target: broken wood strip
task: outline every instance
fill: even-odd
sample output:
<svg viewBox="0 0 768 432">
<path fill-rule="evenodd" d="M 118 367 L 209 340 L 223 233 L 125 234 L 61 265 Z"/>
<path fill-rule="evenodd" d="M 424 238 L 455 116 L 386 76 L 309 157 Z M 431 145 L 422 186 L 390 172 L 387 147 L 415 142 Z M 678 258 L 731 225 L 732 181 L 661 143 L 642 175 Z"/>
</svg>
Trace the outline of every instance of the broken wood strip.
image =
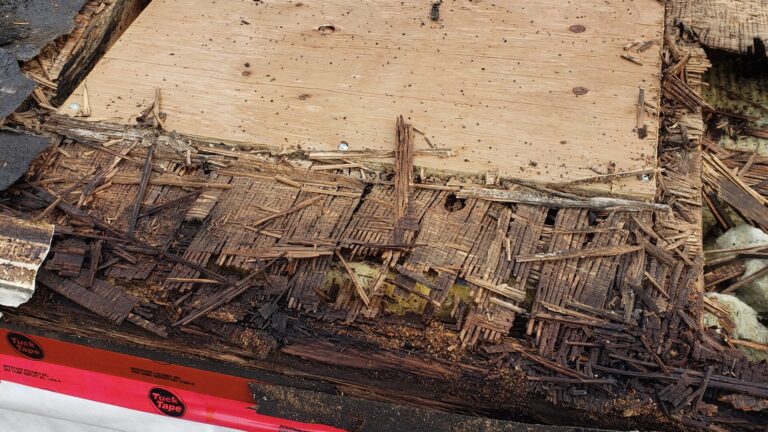
<svg viewBox="0 0 768 432">
<path fill-rule="evenodd" d="M 253 251 L 248 254 L 249 259 L 245 261 L 246 263 L 253 262 L 257 262 L 262 259 L 270 259 L 280 257 L 299 259 L 303 259 L 314 258 L 322 256 L 332 256 L 337 248 L 333 247 L 321 247 L 281 246 L 280 245 Z"/>
<path fill-rule="evenodd" d="M 747 340 L 735 339 L 728 339 L 733 344 L 743 346 L 760 351 L 764 351 L 768 352 L 768 344 L 757 343 L 757 342 Z"/>
<path fill-rule="evenodd" d="M 211 284 L 221 284 L 219 280 L 210 279 L 188 278 L 170 277 L 166 278 L 166 282 L 175 283 L 190 283 Z"/>
<path fill-rule="evenodd" d="M 405 237 L 405 219 L 409 217 L 410 205 L 410 185 L 413 179 L 413 159 L 414 155 L 413 146 L 413 127 L 409 124 L 405 123 L 403 116 L 399 116 L 396 123 L 395 177 L 394 208 L 394 219 L 393 224 L 394 228 L 393 239 L 394 243 L 404 243 Z"/>
<path fill-rule="evenodd" d="M 62 190 L 57 192 L 58 197 L 55 201 L 51 203 L 39 214 L 32 219 L 34 221 L 41 220 L 53 211 L 62 201 L 68 194 L 76 190 L 79 186 L 83 185 L 88 177 L 93 174 L 93 170 L 89 170 L 85 175 L 71 185 L 67 187 Z"/>
<path fill-rule="evenodd" d="M 665 172 L 665 168 L 650 168 L 646 169 L 642 169 L 616 173 L 608 174 L 604 174 L 557 183 L 550 183 L 548 186 L 555 187 L 569 186 L 586 183 L 598 183 L 607 182 L 624 178 L 636 176 L 651 175 Z"/>
<path fill-rule="evenodd" d="M 682 104 L 691 111 L 694 112 L 700 107 L 710 107 L 695 90 L 676 76 L 672 74 L 667 73 L 663 81 L 662 88 L 663 94 L 667 97 L 681 103 Z"/>
<path fill-rule="evenodd" d="M 152 105 L 152 113 L 154 117 L 158 124 L 158 128 L 162 130 L 166 128 L 164 123 L 160 112 L 161 100 L 161 90 L 158 86 L 155 90 L 155 96 L 154 101 Z"/>
<path fill-rule="evenodd" d="M 591 313 L 597 316 L 600 316 L 610 320 L 622 323 L 625 323 L 624 317 L 622 315 L 610 310 L 597 307 L 590 306 L 573 300 L 566 300 L 565 305 Z"/>
<path fill-rule="evenodd" d="M 30 71 L 26 71 L 25 74 L 29 78 L 36 82 L 38 84 L 42 86 L 50 89 L 56 91 L 58 87 L 56 83 L 46 78 L 40 76 Z"/>
<path fill-rule="evenodd" d="M 669 294 L 664 289 L 655 279 L 648 271 L 644 271 L 644 275 L 646 279 L 650 282 L 652 286 L 656 288 L 665 298 L 669 300 L 670 298 Z"/>
<path fill-rule="evenodd" d="M 734 222 L 721 203 L 715 192 L 710 192 L 702 191 L 702 195 L 705 203 L 721 228 L 724 232 L 735 226 Z"/>
<path fill-rule="evenodd" d="M 49 288 L 91 311 L 118 324 L 124 320 L 139 301 L 124 294 L 117 288 L 102 281 L 97 281 L 101 286 L 99 292 L 95 290 L 89 290 L 69 279 L 62 278 L 54 273 L 44 269 L 39 269 L 37 276 L 38 280 Z"/>
<path fill-rule="evenodd" d="M 258 268 L 248 276 L 244 278 L 226 290 L 213 296 L 202 305 L 185 316 L 172 324 L 173 327 L 183 326 L 227 303 L 235 298 L 248 289 L 255 278 L 260 275 L 264 275 L 266 281 L 270 281 L 265 271 L 275 264 L 275 263 L 283 257 L 278 257 L 273 259 L 263 267 L 256 263 Z"/>
<path fill-rule="evenodd" d="M 355 289 L 363 302 L 367 308 L 370 304 L 370 299 L 368 295 L 358 280 L 354 272 L 348 265 L 339 251 L 335 249 L 335 254 L 350 277 L 354 285 Z"/>
<path fill-rule="evenodd" d="M 643 64 L 639 59 L 635 57 L 628 54 L 621 54 L 620 56 L 621 58 L 626 60 L 637 65 L 638 65 L 642 66 Z"/>
<path fill-rule="evenodd" d="M 149 181 L 151 172 L 150 169 L 152 165 L 152 159 L 155 149 L 154 143 L 152 146 L 148 148 L 143 167 L 140 176 L 139 188 L 136 196 L 135 201 L 129 220 L 127 231 L 127 235 L 130 239 L 134 237 L 134 233 L 138 220 L 139 213 L 142 206 L 147 185 Z"/>
<path fill-rule="evenodd" d="M 640 237 L 637 238 L 642 244 L 644 251 L 661 262 L 671 267 L 675 267 L 677 262 L 673 256 L 666 251 L 651 243 L 646 241 Z"/>
<path fill-rule="evenodd" d="M 120 152 L 114 150 L 108 147 L 104 147 L 101 143 L 97 144 L 90 142 L 87 140 L 77 137 L 71 139 L 74 139 L 81 145 L 87 146 L 100 151 L 105 152 L 119 159 L 131 162 L 139 166 L 143 166 L 144 162 L 140 159 L 136 159 Z M 152 165 L 152 171 L 159 173 L 166 173 L 166 170 Z"/>
<path fill-rule="evenodd" d="M 246 151 L 224 149 L 219 147 L 212 147 L 206 144 L 200 143 L 192 143 L 192 146 L 200 153 L 205 153 L 231 157 L 244 160 L 247 160 L 265 163 L 267 158 L 263 157 L 253 153 L 268 154 L 271 150 L 261 150 L 250 148 Z M 249 167 L 254 168 L 258 169 L 258 167 Z"/>
<path fill-rule="evenodd" d="M 469 276 L 465 276 L 465 280 L 469 283 L 493 292 L 507 298 L 520 302 L 525 301 L 526 295 L 525 291 L 513 288 L 506 284 L 496 285 L 490 282 L 477 277 L 467 275 Z"/>
<path fill-rule="evenodd" d="M 608 322 L 604 320 L 579 312 L 558 306 L 554 304 L 542 301 L 538 303 L 544 308 L 552 312 L 562 315 L 570 316 L 578 320 L 583 320 L 581 321 L 573 321 L 580 324 L 598 326 L 606 325 Z M 546 318 L 550 318 L 552 316 L 540 313 L 535 316 L 541 316 Z M 552 317 L 554 319 L 557 317 Z"/>
<path fill-rule="evenodd" d="M 302 184 L 301 183 L 280 175 L 277 175 L 273 177 L 275 181 L 285 184 L 292 187 L 300 189 L 302 188 Z"/>
<path fill-rule="evenodd" d="M 727 264 L 717 267 L 712 270 L 705 273 L 704 277 L 705 287 L 708 291 L 718 284 L 743 275 L 745 271 L 745 265 L 740 262 L 736 262 Z"/>
<path fill-rule="evenodd" d="M 348 239 L 341 240 L 339 244 L 342 246 L 347 247 L 352 245 L 366 248 L 377 249 L 410 249 L 420 247 L 425 247 L 429 245 L 425 244 L 410 243 L 398 244 L 390 244 L 372 243 L 346 238 Z"/>
<path fill-rule="evenodd" d="M 740 189 L 754 198 L 762 206 L 768 205 L 768 198 L 762 196 L 738 177 L 716 156 L 707 152 L 702 153 L 703 166 L 703 179 L 708 183 L 712 183 L 716 180 L 723 180 L 732 183 Z M 719 184 L 713 184 L 713 186 L 719 186 Z"/>
<path fill-rule="evenodd" d="M 759 224 L 764 230 L 768 228 L 768 211 L 763 203 L 753 199 L 752 194 L 746 191 L 733 182 L 722 179 L 719 183 L 719 194 L 723 200 L 741 215 Z"/>
<path fill-rule="evenodd" d="M 768 398 L 768 384 L 764 383 L 756 383 L 735 379 L 720 375 L 713 375 L 710 380 L 709 387 L 739 392 L 758 397 Z M 675 368 L 673 372 L 668 375 L 660 373 L 648 372 L 640 372 L 616 369 L 599 365 L 592 365 L 592 368 L 604 372 L 621 376 L 621 375 L 634 377 L 647 380 L 670 381 L 678 381 L 681 377 L 681 372 L 684 372 L 691 376 L 703 377 L 704 373 L 695 370 Z"/>
<path fill-rule="evenodd" d="M 354 198 L 360 198 L 361 194 L 360 192 L 353 192 L 325 189 L 306 186 L 302 186 L 301 191 L 306 193 L 323 194 L 327 195 L 347 197 Z"/>
<path fill-rule="evenodd" d="M 732 293 L 736 291 L 740 288 L 747 285 L 764 276 L 768 274 L 768 264 L 749 276 L 744 278 L 722 290 L 720 292 L 724 294 L 728 294 Z"/>
<path fill-rule="evenodd" d="M 730 248 L 711 249 L 703 251 L 705 255 L 728 253 L 751 252 L 768 252 L 768 245 L 759 245 L 755 246 L 749 246 Z"/>
<path fill-rule="evenodd" d="M 395 151 L 315 151 L 307 153 L 308 158 L 314 160 L 330 160 L 351 159 L 368 158 L 372 159 L 377 158 L 393 158 L 396 156 Z M 435 148 L 433 149 L 428 149 L 414 150 L 413 156 L 426 157 L 428 156 L 442 158 L 457 156 L 453 150 L 446 148 Z"/>
<path fill-rule="evenodd" d="M 170 253 L 164 249 L 158 248 L 135 238 L 133 239 L 128 239 L 127 235 L 90 215 L 78 208 L 61 201 L 57 206 L 69 215 L 78 219 L 84 222 L 89 226 L 101 229 L 117 237 L 117 239 L 105 238 L 105 240 L 114 241 L 120 241 L 126 243 L 132 242 L 138 245 L 147 252 L 158 255 L 177 263 L 193 269 L 201 273 L 218 280 L 228 285 L 230 281 L 217 273 L 210 270 L 205 267 Z M 47 202 L 53 203 L 56 197 L 44 189 L 33 185 L 38 194 L 37 196 Z M 80 234 L 73 231 L 72 234 Z"/>
<path fill-rule="evenodd" d="M 84 222 L 89 226 L 93 228 L 99 228 L 119 238 L 127 238 L 123 233 L 115 229 L 84 211 L 79 208 L 69 204 L 61 200 L 57 200 L 58 196 L 55 195 L 43 188 L 35 185 L 31 185 L 36 192 L 35 196 L 50 204 L 57 203 L 56 206 L 67 214 Z"/>
<path fill-rule="evenodd" d="M 145 209 L 138 217 L 141 218 L 149 216 L 155 213 L 165 209 L 185 202 L 200 195 L 203 190 L 197 190 L 190 193 L 186 194 L 174 199 L 167 201 L 163 203 L 150 206 Z"/>
<path fill-rule="evenodd" d="M 99 239 L 91 243 L 90 252 L 90 263 L 88 276 L 86 280 L 85 287 L 89 289 L 92 285 L 96 274 L 98 270 L 98 265 L 101 257 L 103 242 L 103 240 Z"/>
<path fill-rule="evenodd" d="M 126 320 L 162 338 L 168 338 L 168 333 L 166 327 L 155 324 L 140 316 L 131 312 L 127 317 Z"/>
<path fill-rule="evenodd" d="M 385 278 L 385 281 L 402 289 L 430 303 L 439 308 L 442 305 L 434 299 L 427 295 L 418 291 L 403 283 L 403 279 L 396 277 L 395 279 L 389 278 Z"/>
<path fill-rule="evenodd" d="M 360 164 L 354 163 L 343 163 L 345 164 L 340 164 L 318 165 L 316 164 L 311 166 L 310 169 L 312 171 L 339 170 L 360 168 L 366 168 Z"/>
<path fill-rule="evenodd" d="M 608 209 L 629 211 L 658 210 L 664 211 L 669 210 L 669 206 L 665 204 L 631 200 L 619 198 L 599 197 L 568 198 L 519 189 L 515 190 L 508 190 L 481 188 L 463 188 L 455 194 L 460 199 L 473 198 L 497 202 L 504 202 L 537 205 L 538 206 L 563 208 Z"/>
<path fill-rule="evenodd" d="M 576 258 L 586 258 L 610 256 L 618 256 L 635 252 L 642 250 L 643 246 L 633 246 L 624 245 L 620 246 L 616 246 L 602 247 L 572 251 L 561 251 L 524 256 L 520 255 L 514 257 L 515 261 L 520 262 L 542 262 L 564 260 Z"/>
<path fill-rule="evenodd" d="M 743 133 L 750 136 L 763 139 L 768 139 L 768 128 L 762 127 L 764 128 L 756 128 L 748 127 L 743 129 Z M 749 170 L 746 164 L 744 171 Z"/>
<path fill-rule="evenodd" d="M 614 331 L 627 331 L 627 325 L 611 323 L 603 320 L 594 319 L 588 320 L 580 318 L 571 318 L 558 314 L 556 315 L 544 312 L 535 312 L 530 317 L 542 320 L 553 321 L 557 324 L 562 323 L 570 325 L 570 326 L 599 328 Z M 549 345 L 553 345 L 558 341 L 559 333 L 555 331 L 551 331 L 554 340 Z M 554 348 L 553 346 L 549 346 L 547 349 L 551 354 Z M 538 342 L 539 346 L 543 346 L 543 342 Z M 555 330 L 550 328 L 549 330 Z"/>
<path fill-rule="evenodd" d="M 181 177 L 170 175 L 161 175 L 159 176 L 152 176 L 149 180 L 147 184 L 159 186 L 168 186 L 187 187 L 198 188 L 221 189 L 231 189 L 234 185 L 226 183 L 216 183 L 204 181 L 185 180 Z M 140 184 L 141 178 L 137 176 L 125 175 L 117 175 L 112 178 L 112 183 L 126 185 Z"/>
<path fill-rule="evenodd" d="M 118 246 L 117 247 L 116 245 L 112 247 L 112 251 L 113 253 L 129 263 L 133 265 L 135 265 L 139 262 L 134 257 L 124 250 Z"/>
<path fill-rule="evenodd" d="M 518 353 L 527 359 L 543 366 L 558 373 L 580 380 L 586 378 L 578 372 L 552 361 L 546 359 L 536 354 L 530 352 L 518 342 L 510 338 L 506 338 L 502 344 L 488 346 L 484 347 L 485 351 L 492 354 L 497 353 L 514 352 Z"/>
<path fill-rule="evenodd" d="M 664 363 L 657 353 L 651 346 L 648 341 L 645 335 L 640 335 L 639 339 L 647 351 L 651 356 L 663 372 L 664 374 L 669 375 L 671 371 L 668 366 Z"/>
<path fill-rule="evenodd" d="M 267 222 L 277 218 L 285 216 L 300 210 L 314 204 L 314 203 L 327 198 L 324 196 L 320 195 L 305 200 L 300 203 L 278 213 L 273 214 L 260 219 L 252 223 L 253 224 L 249 227 L 254 229 Z"/>
<path fill-rule="evenodd" d="M 617 384 L 617 380 L 613 378 L 585 378 L 581 379 L 550 376 L 534 376 L 528 375 L 526 380 L 537 382 L 548 382 L 566 384 L 602 384 L 615 385 Z"/>
<path fill-rule="evenodd" d="M 708 386 L 714 371 L 714 366 L 709 365 L 707 368 L 704 378 L 700 387 L 696 392 L 696 398 L 692 406 L 692 410 L 694 413 L 698 411 L 698 406 L 701 402 Z"/>
<path fill-rule="evenodd" d="M 508 309 L 516 313 L 520 314 L 524 314 L 528 312 L 526 309 L 505 301 L 493 296 L 488 299 L 490 303 L 503 308 Z"/>
</svg>

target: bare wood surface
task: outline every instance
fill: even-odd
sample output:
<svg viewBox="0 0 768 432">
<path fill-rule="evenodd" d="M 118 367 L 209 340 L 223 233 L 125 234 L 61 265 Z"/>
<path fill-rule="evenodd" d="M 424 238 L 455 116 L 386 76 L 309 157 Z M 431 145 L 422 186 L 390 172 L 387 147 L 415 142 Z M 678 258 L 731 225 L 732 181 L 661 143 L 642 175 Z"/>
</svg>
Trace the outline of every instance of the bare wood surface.
<svg viewBox="0 0 768 432">
<path fill-rule="evenodd" d="M 502 176 L 542 181 L 582 179 L 593 175 L 655 168 L 657 116 L 647 115 L 648 136 L 641 139 L 636 134 L 638 87 L 644 87 L 646 103 L 658 106 L 660 61 L 658 44 L 632 54 L 642 65 L 622 59 L 623 47 L 634 40 L 661 40 L 663 6 L 653 0 L 568 3 L 553 0 L 519 3 L 458 1 L 444 4 L 438 22 L 428 19 L 433 1 L 283 1 L 246 2 L 225 0 L 212 7 L 204 0 L 153 1 L 86 79 L 92 118 L 132 122 L 142 108 L 152 105 L 157 87 L 162 90 L 166 127 L 182 133 L 260 147 L 337 151 L 344 141 L 351 151 L 392 151 L 391 119 L 402 113 L 424 134 L 415 138 L 416 165 L 436 170 L 481 173 L 497 169 Z M 652 197 L 656 185 L 633 176 L 606 183 L 589 184 L 589 189 Z M 443 159 L 418 155 L 431 147 L 452 149 L 457 156 Z M 68 101 L 82 104 L 83 86 Z"/>
</svg>

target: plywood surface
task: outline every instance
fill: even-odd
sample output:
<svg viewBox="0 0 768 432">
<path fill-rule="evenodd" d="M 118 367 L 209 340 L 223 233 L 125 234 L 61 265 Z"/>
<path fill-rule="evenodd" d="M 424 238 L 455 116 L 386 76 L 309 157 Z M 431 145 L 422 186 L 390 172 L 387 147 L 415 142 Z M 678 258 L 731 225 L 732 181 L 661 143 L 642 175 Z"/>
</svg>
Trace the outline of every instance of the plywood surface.
<svg viewBox="0 0 768 432">
<path fill-rule="evenodd" d="M 183 133 L 230 142 L 286 148 L 334 150 L 345 140 L 351 150 L 375 149 L 394 150 L 396 115 L 404 114 L 436 146 L 454 149 L 456 158 L 416 157 L 415 164 L 426 168 L 477 173 L 498 169 L 502 175 L 544 182 L 566 181 L 609 173 L 654 168 L 657 123 L 652 111 L 644 114 L 649 136 L 641 140 L 636 132 L 639 87 L 644 89 L 646 103 L 654 107 L 658 102 L 659 74 L 659 43 L 641 52 L 623 51 L 626 44 L 639 40 L 660 40 L 664 9 L 656 0 L 563 2 L 559 0 L 508 2 L 445 0 L 441 6 L 439 22 L 430 20 L 431 1 L 275 0 L 154 0 L 86 79 L 92 119 L 130 122 L 154 99 L 155 89 L 160 88 L 167 127 Z M 631 176 L 608 186 L 615 193 L 652 197 L 655 182 Z M 82 103 L 82 86 L 62 108 L 71 113 L 70 103 Z M 418 135 L 416 149 L 429 148 L 427 140 Z M 629 53 L 643 65 L 620 58 Z M 574 88 L 586 88 L 586 94 L 577 95 Z"/>
</svg>

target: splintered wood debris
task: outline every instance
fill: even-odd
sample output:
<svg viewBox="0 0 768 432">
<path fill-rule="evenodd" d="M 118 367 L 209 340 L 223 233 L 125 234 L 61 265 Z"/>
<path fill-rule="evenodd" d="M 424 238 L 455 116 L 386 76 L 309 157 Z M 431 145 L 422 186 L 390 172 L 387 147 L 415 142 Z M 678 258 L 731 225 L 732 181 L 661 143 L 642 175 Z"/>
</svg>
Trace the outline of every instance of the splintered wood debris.
<svg viewBox="0 0 768 432">
<path fill-rule="evenodd" d="M 652 401 L 666 419 L 695 428 L 761 430 L 760 411 L 768 399 L 768 364 L 752 363 L 736 346 L 763 347 L 735 339 L 723 306 L 704 296 L 705 291 L 732 292 L 744 268 L 735 257 L 768 255 L 768 247 L 703 253 L 701 206 L 706 203 L 724 229 L 734 225 L 727 207 L 746 220 L 766 229 L 768 158 L 724 150 L 707 138 L 701 111 L 711 109 L 701 98 L 702 75 L 710 65 L 694 36 L 684 29 L 664 36 L 660 141 L 657 167 L 628 171 L 610 171 L 549 184 L 499 178 L 496 172 L 440 179 L 413 167 L 418 152 L 446 155 L 444 148 L 416 149 L 423 135 L 403 116 L 392 119 L 391 150 L 310 152 L 289 155 L 228 147 L 166 131 L 159 89 L 140 126 L 124 126 L 51 115 L 44 118 L 40 130 L 55 137 L 55 147 L 37 160 L 28 179 L 5 192 L 0 211 L 56 224 L 52 253 L 37 279 L 42 285 L 131 334 L 150 332 L 155 343 L 183 345 L 190 338 L 223 355 L 281 363 L 302 360 L 366 374 L 372 380 L 394 373 L 491 390 L 466 411 L 509 408 L 506 397 L 517 389 L 509 376 L 520 376 L 530 389 L 559 404 L 597 410 L 610 409 L 628 417 L 644 415 Z M 657 194 L 653 202 L 581 193 L 578 186 L 633 177 L 652 182 L 655 175 Z M 649 108 L 642 89 L 634 97 L 636 134 L 644 135 Z M 417 402 L 443 410 L 462 406 L 449 397 L 419 398 Z M 45 315 L 32 307 L 5 313 L 18 320 Z M 722 330 L 705 327 L 701 320 L 705 310 L 721 318 Z M 45 306 L 77 315 L 54 297 L 41 300 Z M 649 49 L 649 40 L 628 45 L 627 57 Z M 395 158 L 394 168 L 369 165 L 378 156 Z"/>
<path fill-rule="evenodd" d="M 397 154 L 394 176 L 346 167 L 331 171 L 298 168 L 302 161 L 210 147 L 155 127 L 127 128 L 52 116 L 43 128 L 66 138 L 41 160 L 35 181 L 14 189 L 13 208 L 57 222 L 53 253 L 38 281 L 92 312 L 116 323 L 124 321 L 166 338 L 179 333 L 220 335 L 238 352 L 257 346 L 268 351 L 274 344 L 256 343 L 242 332 L 269 330 L 284 340 L 279 352 L 335 365 L 408 371 L 425 361 L 349 348 L 339 357 L 330 341 L 308 338 L 295 321 L 361 323 L 419 314 L 423 323 L 438 322 L 456 338 L 435 357 L 461 352 L 495 356 L 495 367 L 518 365 L 524 369 L 531 388 L 563 403 L 617 392 L 630 381 L 634 392 L 655 399 L 675 420 L 708 424 L 726 416 L 746 417 L 732 408 L 713 407 L 707 388 L 721 395 L 768 396 L 768 372 L 763 365 L 752 364 L 721 335 L 701 326 L 705 274 L 700 229 L 699 136 L 689 130 L 684 142 L 667 141 L 671 149 L 660 155 L 660 198 L 653 204 L 609 197 L 599 205 L 589 205 L 597 199 L 518 184 L 492 188 L 469 182 L 419 184 L 412 165 L 414 129 L 399 117 L 393 135 Z M 540 205 L 496 198 L 512 192 L 582 202 L 583 206 Z M 754 199 L 746 186 L 721 170 L 703 177 L 719 186 L 714 195 L 737 188 Z M 724 279 L 734 269 L 707 276 L 708 286 Z M 706 154 L 705 170 L 714 165 Z M 133 175 L 136 181 L 113 181 Z M 416 374 L 433 376 L 422 367 Z M 441 377 L 457 373 L 449 368 Z"/>
</svg>

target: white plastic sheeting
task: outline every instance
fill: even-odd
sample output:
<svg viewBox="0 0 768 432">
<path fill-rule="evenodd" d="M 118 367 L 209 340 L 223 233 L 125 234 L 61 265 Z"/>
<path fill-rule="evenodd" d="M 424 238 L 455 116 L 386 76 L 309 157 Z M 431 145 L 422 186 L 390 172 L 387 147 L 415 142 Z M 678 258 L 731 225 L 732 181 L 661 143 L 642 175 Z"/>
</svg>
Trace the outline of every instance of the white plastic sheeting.
<svg viewBox="0 0 768 432">
<path fill-rule="evenodd" d="M 82 399 L 22 385 L 4 381 L 0 385 L 0 431 L 71 432 L 98 432 L 109 431 L 132 432 L 228 432 L 236 430 L 222 427 L 192 422 L 185 420 L 137 411 Z"/>
</svg>

